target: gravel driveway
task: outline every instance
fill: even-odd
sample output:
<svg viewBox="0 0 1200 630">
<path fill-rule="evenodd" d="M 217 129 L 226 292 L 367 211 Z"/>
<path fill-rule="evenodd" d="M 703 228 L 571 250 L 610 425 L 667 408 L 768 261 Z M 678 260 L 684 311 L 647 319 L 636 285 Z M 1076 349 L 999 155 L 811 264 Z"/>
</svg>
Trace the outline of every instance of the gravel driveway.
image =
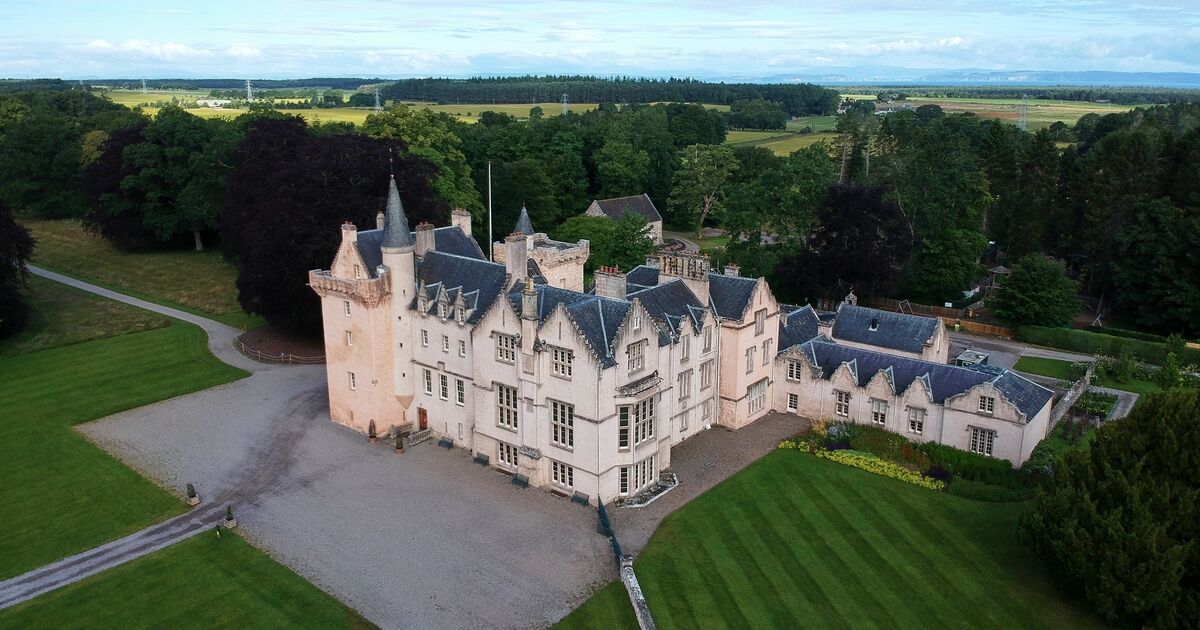
<svg viewBox="0 0 1200 630">
<path fill-rule="evenodd" d="M 596 533 L 596 512 L 536 489 L 516 489 L 506 476 L 474 464 L 465 450 L 447 451 L 427 441 L 398 456 L 384 444 L 369 445 L 362 436 L 328 421 L 323 365 L 266 370 L 233 383 L 115 415 L 80 427 L 82 433 L 145 475 L 179 492 L 185 483 L 194 483 L 202 498 L 232 493 L 243 536 L 306 578 L 385 628 L 543 627 L 559 619 L 616 575 L 605 539 Z"/>
</svg>

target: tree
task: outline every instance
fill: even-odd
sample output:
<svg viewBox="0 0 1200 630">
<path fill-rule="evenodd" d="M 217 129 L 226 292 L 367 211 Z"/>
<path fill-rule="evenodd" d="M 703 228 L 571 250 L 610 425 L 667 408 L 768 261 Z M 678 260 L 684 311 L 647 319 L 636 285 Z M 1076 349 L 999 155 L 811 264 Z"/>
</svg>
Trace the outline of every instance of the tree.
<svg viewBox="0 0 1200 630">
<path fill-rule="evenodd" d="M 817 218 L 817 223 L 803 250 L 781 262 L 777 275 L 783 279 L 783 288 L 805 298 L 840 298 L 853 290 L 862 295 L 881 295 L 891 292 L 915 247 L 914 238 L 904 217 L 896 203 L 885 199 L 883 188 L 833 186 L 829 189 L 828 198 Z"/>
<path fill-rule="evenodd" d="M 1192 628 L 1200 626 L 1200 482 L 1200 463 L 1194 455 L 1200 451 L 1200 391 L 1176 390 L 1143 398 L 1126 418 L 1101 425 L 1088 448 L 1068 451 L 1055 469 L 1053 479 L 1020 520 L 1019 535 L 1038 557 L 1049 565 L 1061 587 L 1082 593 L 1106 622 L 1121 627 Z"/>
<path fill-rule="evenodd" d="M 1200 211 L 1181 209 L 1172 204 L 1168 197 L 1136 203 L 1129 213 L 1129 219 L 1116 235 L 1111 277 L 1118 309 L 1146 326 L 1163 332 L 1183 330 L 1193 334 L 1200 333 Z"/>
<path fill-rule="evenodd" d="M 21 292 L 26 286 L 27 262 L 34 248 L 34 241 L 27 228 L 17 223 L 10 208 L 0 200 L 0 339 L 9 336 L 21 330 L 27 321 L 28 309 Z"/>
<path fill-rule="evenodd" d="M 725 145 L 691 145 L 685 149 L 681 166 L 675 175 L 675 183 L 668 204 L 673 224 L 680 227 L 686 226 L 695 227 L 698 233 L 712 213 L 720 214 L 724 207 L 724 197 L 725 187 L 737 164 L 732 149 Z"/>
<path fill-rule="evenodd" d="M 1021 259 L 1013 265 L 1007 279 L 987 298 L 987 306 L 996 318 L 1010 326 L 1032 325 L 1057 327 L 1068 325 L 1079 311 L 1081 305 L 1076 284 L 1067 275 L 1064 265 L 1058 261 L 1036 253 Z"/>
<path fill-rule="evenodd" d="M 597 217 L 584 215 L 572 217 L 563 222 L 554 233 L 554 238 L 561 241 L 576 242 L 581 239 L 588 239 L 590 243 L 590 255 L 586 263 L 586 269 L 593 270 L 602 266 L 615 266 L 627 271 L 644 262 L 646 257 L 655 250 L 655 244 L 646 232 L 647 223 L 644 217 L 630 213 L 615 222 L 606 217 Z"/>
<path fill-rule="evenodd" d="M 393 172 L 411 225 L 426 221 L 441 225 L 449 221 L 449 209 L 434 189 L 435 166 L 423 158 L 406 153 L 399 141 L 375 139 L 357 134 L 319 136 L 311 135 L 302 119 L 263 119 L 252 122 L 234 156 L 234 168 L 226 180 L 221 229 L 222 246 L 238 267 L 239 302 L 246 311 L 264 316 L 271 324 L 303 334 L 318 334 L 321 329 L 320 301 L 307 285 L 307 270 L 329 267 L 338 248 L 342 221 L 351 221 L 361 229 L 374 228 L 376 214 L 385 207 L 389 175 Z M 394 149 L 398 157 L 389 165 L 389 149 Z"/>
<path fill-rule="evenodd" d="M 441 200 L 452 207 L 460 207 L 469 210 L 478 217 L 484 214 L 483 200 L 474 185 L 467 159 L 462 150 L 462 142 L 456 130 L 462 123 L 448 114 L 435 112 L 426 108 L 413 108 L 406 105 L 397 105 L 384 112 L 368 116 L 362 127 L 363 133 L 374 138 L 387 138 L 400 140 L 406 148 L 404 154 L 426 158 L 438 168 L 434 185 Z"/>
<path fill-rule="evenodd" d="M 599 194 L 603 197 L 617 197 L 639 194 L 645 191 L 649 178 L 650 158 L 647 152 L 636 149 L 630 141 L 619 137 L 614 137 L 605 141 L 602 147 L 593 155 L 596 166 L 596 184 Z"/>
<path fill-rule="evenodd" d="M 1173 352 L 1168 352 L 1162 364 L 1159 369 L 1155 374 L 1155 381 L 1158 386 L 1163 389 L 1169 389 L 1180 386 L 1182 379 L 1182 373 L 1177 355 Z"/>
</svg>

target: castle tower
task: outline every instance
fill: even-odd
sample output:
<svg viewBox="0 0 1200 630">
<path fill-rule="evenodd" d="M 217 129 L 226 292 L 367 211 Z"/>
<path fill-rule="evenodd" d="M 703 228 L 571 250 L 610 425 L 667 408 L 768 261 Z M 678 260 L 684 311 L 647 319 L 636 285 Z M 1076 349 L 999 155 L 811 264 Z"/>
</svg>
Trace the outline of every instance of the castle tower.
<svg viewBox="0 0 1200 630">
<path fill-rule="evenodd" d="M 391 329 L 390 350 L 395 354 L 393 379 L 394 393 L 404 411 L 405 418 L 396 418 L 395 424 L 411 423 L 417 420 L 407 410 L 413 400 L 415 376 L 413 365 L 414 347 L 411 317 L 408 307 L 414 299 L 416 290 L 415 243 L 405 214 L 394 177 L 390 181 L 381 246 L 383 264 L 388 270 L 391 293 Z"/>
<path fill-rule="evenodd" d="M 518 219 L 513 232 L 522 234 L 526 236 L 531 236 L 536 233 L 533 227 L 526 207 L 523 205 Z"/>
</svg>

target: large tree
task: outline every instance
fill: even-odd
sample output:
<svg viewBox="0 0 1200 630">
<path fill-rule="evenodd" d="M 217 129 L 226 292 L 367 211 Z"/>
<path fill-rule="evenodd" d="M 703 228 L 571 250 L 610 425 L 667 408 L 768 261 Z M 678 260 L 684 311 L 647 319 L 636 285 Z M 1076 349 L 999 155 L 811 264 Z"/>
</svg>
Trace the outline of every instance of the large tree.
<svg viewBox="0 0 1200 630">
<path fill-rule="evenodd" d="M 878 188 L 834 186 L 829 191 L 827 201 L 818 214 L 817 221 L 804 249 L 781 262 L 777 274 L 783 281 L 783 288 L 797 298 L 841 298 L 852 290 L 861 295 L 885 295 L 893 290 L 916 245 L 911 227 L 896 203 L 885 198 L 885 190 Z"/>
<path fill-rule="evenodd" d="M 1068 325 L 1080 309 L 1081 303 L 1076 284 L 1067 276 L 1064 265 L 1060 262 L 1040 254 L 1031 254 L 1016 262 L 1000 286 L 987 298 L 987 306 L 996 318 L 1010 326 L 1033 325 L 1057 327 Z"/>
<path fill-rule="evenodd" d="M 1112 280 L 1119 310 L 1142 325 L 1166 333 L 1183 330 L 1191 334 L 1200 334 L 1200 206 L 1187 209 L 1176 207 L 1168 197 L 1136 203 L 1131 210 L 1129 219 L 1117 234 L 1115 240 L 1116 249 L 1112 264 Z"/>
<path fill-rule="evenodd" d="M 27 262 L 32 253 L 34 241 L 27 228 L 17 223 L 11 210 L 4 202 L 0 201 L 0 339 L 20 331 L 27 321 L 28 309 L 21 292 L 26 286 Z"/>
<path fill-rule="evenodd" d="M 615 221 L 606 217 L 578 216 L 565 220 L 554 233 L 555 239 L 570 242 L 575 242 L 581 239 L 588 239 L 590 243 L 590 255 L 586 264 L 588 271 L 603 266 L 615 266 L 625 271 L 644 263 L 646 256 L 654 251 L 655 245 L 646 231 L 647 222 L 644 217 L 630 213 Z"/>
<path fill-rule="evenodd" d="M 725 188 L 737 164 L 732 149 L 725 145 L 697 145 L 685 147 L 681 165 L 675 174 L 675 184 L 668 202 L 669 216 L 676 227 L 692 227 L 699 231 L 711 216 L 720 214 L 724 208 Z"/>
<path fill-rule="evenodd" d="M 1107 622 L 1120 627 L 1177 628 L 1200 628 L 1200 458 L 1200 391 L 1176 390 L 1143 399 L 1126 418 L 1105 423 L 1096 433 L 1088 449 L 1069 451 L 1056 465 L 1052 481 L 1020 521 L 1020 537 L 1053 569 L 1060 587 L 1082 593 Z"/>
<path fill-rule="evenodd" d="M 384 208 L 389 174 L 394 173 L 411 226 L 425 220 L 441 225 L 448 221 L 449 209 L 432 184 L 437 167 L 423 158 L 406 153 L 399 141 L 375 139 L 356 134 L 311 135 L 301 119 L 264 119 L 251 124 L 234 157 L 234 169 L 227 179 L 221 229 L 223 247 L 238 267 L 239 301 L 247 312 L 260 314 L 273 324 L 297 332 L 315 334 L 321 330 L 319 300 L 307 285 L 307 271 L 330 266 L 341 238 L 339 226 L 349 220 L 362 229 L 374 228 L 376 214 Z M 390 165 L 389 150 L 394 150 L 397 156 Z"/>
</svg>

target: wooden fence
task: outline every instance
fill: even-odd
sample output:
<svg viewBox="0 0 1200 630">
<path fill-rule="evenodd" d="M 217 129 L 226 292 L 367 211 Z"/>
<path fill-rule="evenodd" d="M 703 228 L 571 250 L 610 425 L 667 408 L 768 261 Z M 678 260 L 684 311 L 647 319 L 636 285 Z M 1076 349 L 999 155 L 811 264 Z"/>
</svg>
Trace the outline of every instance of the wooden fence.
<svg viewBox="0 0 1200 630">
<path fill-rule="evenodd" d="M 944 320 L 947 326 L 952 328 L 956 326 L 961 330 L 971 333 L 1009 338 L 1013 338 L 1015 332 L 1011 329 L 1003 326 L 978 321 L 979 311 L 971 308 L 960 309 L 947 307 L 921 304 L 880 297 L 870 297 L 861 299 L 863 305 L 873 308 L 930 317 L 938 317 Z"/>
<path fill-rule="evenodd" d="M 325 355 L 309 357 L 293 355 L 288 353 L 280 353 L 277 355 L 267 354 L 250 347 L 246 345 L 240 337 L 236 341 L 236 346 L 241 353 L 249 358 L 262 362 L 292 364 L 321 364 L 325 363 Z"/>
</svg>

